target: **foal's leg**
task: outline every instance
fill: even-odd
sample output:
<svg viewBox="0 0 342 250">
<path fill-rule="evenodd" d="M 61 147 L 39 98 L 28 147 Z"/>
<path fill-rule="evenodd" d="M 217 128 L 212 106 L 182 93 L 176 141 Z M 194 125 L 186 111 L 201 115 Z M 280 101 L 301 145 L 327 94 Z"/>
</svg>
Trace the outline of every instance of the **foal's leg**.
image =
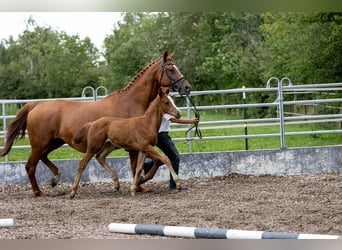
<svg viewBox="0 0 342 250">
<path fill-rule="evenodd" d="M 100 164 L 106 171 L 111 177 L 115 185 L 115 190 L 118 191 L 120 187 L 119 180 L 117 173 L 108 166 L 105 160 L 109 153 L 111 153 L 113 150 L 118 149 L 118 148 L 113 145 L 109 142 L 106 142 L 103 147 L 99 153 L 97 153 L 96 158 L 97 160 Z"/>
<path fill-rule="evenodd" d="M 138 158 L 139 151 L 129 151 L 130 162 L 131 166 L 132 177 L 134 178 L 136 170 Z"/>
<path fill-rule="evenodd" d="M 93 155 L 93 153 L 87 151 L 87 152 L 83 158 L 80 161 L 76 177 L 75 178 L 74 182 L 72 186 L 72 190 L 70 194 L 70 197 L 71 199 L 74 198 L 75 195 L 78 188 L 80 182 L 81 176 L 88 163 L 91 159 Z"/>
<path fill-rule="evenodd" d="M 149 174 L 151 175 L 147 174 L 148 175 L 144 178 L 147 180 L 146 177 L 148 176 L 152 178 L 155 173 L 157 169 L 161 164 L 157 162 L 163 162 L 161 163 L 166 164 L 176 184 L 176 188 L 179 190 L 181 189 L 179 177 L 178 176 L 174 170 L 171 163 L 169 159 L 166 155 L 163 155 L 161 154 L 157 151 L 150 145 L 143 152 L 145 155 L 155 161 L 155 162 L 151 170 L 154 171 Z"/>
<path fill-rule="evenodd" d="M 138 185 L 140 185 L 153 178 L 158 169 L 162 164 L 163 166 L 163 162 L 159 161 L 154 161 L 154 163 L 152 167 L 144 177 L 140 178 Z"/>
<path fill-rule="evenodd" d="M 178 176 L 174 170 L 171 163 L 169 159 L 166 155 L 163 155 L 158 152 L 151 146 L 151 147 L 148 152 L 145 152 L 147 156 L 156 161 L 159 161 L 163 163 L 164 164 L 166 164 L 176 184 L 176 188 L 180 190 L 181 189 L 179 177 Z M 157 163 L 153 164 L 156 165 L 156 164 Z M 154 167 L 156 167 L 155 165 Z"/>
<path fill-rule="evenodd" d="M 133 177 L 133 181 L 131 187 L 131 195 L 134 196 L 135 196 L 136 191 L 137 192 L 141 177 L 141 175 L 140 177 L 143 168 L 146 157 L 146 155 L 140 152 L 139 151 L 137 159 L 137 163 L 134 176 Z"/>
</svg>

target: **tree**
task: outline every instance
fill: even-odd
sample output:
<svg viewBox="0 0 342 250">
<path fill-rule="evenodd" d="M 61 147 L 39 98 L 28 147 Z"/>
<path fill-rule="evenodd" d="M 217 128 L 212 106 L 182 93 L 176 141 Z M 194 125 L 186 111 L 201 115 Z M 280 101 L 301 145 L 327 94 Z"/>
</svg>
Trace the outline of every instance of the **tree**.
<svg viewBox="0 0 342 250">
<path fill-rule="evenodd" d="M 342 52 L 342 13 L 266 13 L 262 15 L 265 23 L 260 27 L 265 35 L 263 66 L 263 75 L 264 79 L 273 76 L 283 77 L 286 76 L 291 78 L 293 82 L 309 83 L 338 82 L 342 80 L 342 74 L 341 70 L 342 62 L 341 56 Z"/>
<path fill-rule="evenodd" d="M 29 19 L 27 28 L 19 37 L 16 42 L 11 38 L 7 41 L 2 42 L 0 49 L 0 85 L 4 91 L 0 92 L 3 98 L 44 98 L 67 97 L 73 95 L 80 95 L 83 87 L 89 83 L 86 73 L 92 69 L 96 70 L 95 63 L 98 57 L 98 52 L 88 37 L 82 41 L 78 36 L 69 36 L 64 32 L 59 33 L 51 29 L 51 27 L 41 27 L 37 26 L 33 19 Z M 92 84 L 97 85 L 93 80 Z"/>
</svg>

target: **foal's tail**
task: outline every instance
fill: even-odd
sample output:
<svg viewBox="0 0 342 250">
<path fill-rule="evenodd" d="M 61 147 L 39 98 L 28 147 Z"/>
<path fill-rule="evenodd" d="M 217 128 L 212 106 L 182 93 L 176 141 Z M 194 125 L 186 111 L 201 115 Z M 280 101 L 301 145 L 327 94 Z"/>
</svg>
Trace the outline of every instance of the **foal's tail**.
<svg viewBox="0 0 342 250">
<path fill-rule="evenodd" d="M 16 139 L 20 136 L 20 139 L 24 138 L 27 125 L 27 117 L 29 113 L 39 102 L 31 102 L 26 104 L 19 110 L 19 111 L 15 118 L 10 122 L 9 126 L 4 147 L 0 152 L 0 156 L 4 156 L 8 154 L 11 149 L 13 144 Z"/>
<path fill-rule="evenodd" d="M 74 138 L 72 143 L 79 144 L 84 141 L 87 137 L 88 130 L 92 122 L 89 122 L 85 123 L 77 133 Z"/>
</svg>

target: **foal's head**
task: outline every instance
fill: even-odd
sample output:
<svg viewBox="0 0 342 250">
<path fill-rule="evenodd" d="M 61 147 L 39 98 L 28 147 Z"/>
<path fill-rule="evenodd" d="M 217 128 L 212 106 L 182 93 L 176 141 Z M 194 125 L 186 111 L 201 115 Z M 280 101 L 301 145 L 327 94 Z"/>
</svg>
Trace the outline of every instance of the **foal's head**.
<svg viewBox="0 0 342 250">
<path fill-rule="evenodd" d="M 180 118 L 181 116 L 181 112 L 177 106 L 175 104 L 173 99 L 169 94 L 169 88 L 167 87 L 161 87 L 159 91 L 159 101 L 162 112 L 165 113 L 169 114 L 177 118 Z"/>
</svg>

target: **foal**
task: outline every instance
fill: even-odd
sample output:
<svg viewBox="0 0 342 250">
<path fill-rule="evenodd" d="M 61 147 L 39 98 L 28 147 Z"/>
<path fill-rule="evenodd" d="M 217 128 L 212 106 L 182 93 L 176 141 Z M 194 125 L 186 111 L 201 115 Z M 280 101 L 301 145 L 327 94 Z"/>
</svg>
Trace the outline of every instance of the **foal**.
<svg viewBox="0 0 342 250">
<path fill-rule="evenodd" d="M 159 165 L 166 164 L 168 167 L 178 188 L 180 188 L 179 179 L 173 168 L 171 163 L 167 156 L 161 154 L 153 148 L 157 141 L 157 135 L 162 119 L 163 114 L 167 113 L 180 119 L 181 114 L 179 109 L 175 105 L 173 100 L 169 95 L 169 88 L 161 87 L 159 90 L 159 94 L 150 105 L 144 114 L 141 116 L 130 118 L 102 117 L 95 121 L 86 123 L 79 131 L 74 138 L 74 143 L 78 143 L 87 141 L 87 150 L 84 156 L 80 161 L 78 171 L 72 187 L 70 198 L 75 196 L 80 181 L 81 175 L 90 160 L 95 154 L 101 165 L 106 163 L 104 162 L 106 154 L 104 145 L 110 142 L 113 146 L 114 150 L 123 148 L 128 151 L 132 150 L 139 151 L 137 169 L 132 169 L 133 177 L 133 182 L 131 188 L 131 193 L 133 197 L 137 190 L 138 185 L 153 177 L 153 174 L 145 176 L 144 181 L 140 180 L 140 176 L 146 156 L 154 160 L 156 168 L 158 163 Z"/>
</svg>

